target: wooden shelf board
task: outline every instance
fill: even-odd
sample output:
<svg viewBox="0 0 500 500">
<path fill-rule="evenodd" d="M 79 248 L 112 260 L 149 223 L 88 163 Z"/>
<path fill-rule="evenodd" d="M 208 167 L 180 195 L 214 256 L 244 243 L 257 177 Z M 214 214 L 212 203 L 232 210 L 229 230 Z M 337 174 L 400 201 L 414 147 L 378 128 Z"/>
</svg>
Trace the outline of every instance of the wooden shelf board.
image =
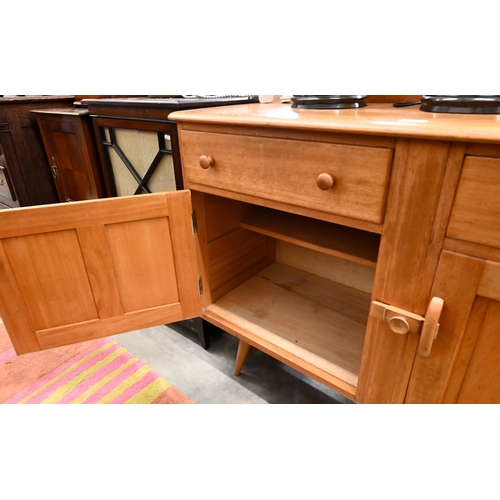
<svg viewBox="0 0 500 500">
<path fill-rule="evenodd" d="M 338 380 L 338 384 L 329 383 L 354 397 L 360 366 L 370 302 L 369 294 L 352 289 L 306 272 L 275 263 L 234 290 L 206 309 L 207 318 L 212 313 L 222 320 L 237 326 L 239 331 L 249 333 L 242 335 L 258 347 L 260 342 L 267 353 L 286 353 L 295 365 L 307 373 L 321 379 L 320 373 L 325 373 Z M 345 307 L 334 299 L 342 296 Z"/>
<path fill-rule="evenodd" d="M 240 224 L 243 228 L 327 254 L 374 268 L 376 267 L 380 242 L 380 236 L 375 234 L 348 227 L 331 224 L 326 222 L 268 209 L 261 209 L 244 218 Z"/>
</svg>

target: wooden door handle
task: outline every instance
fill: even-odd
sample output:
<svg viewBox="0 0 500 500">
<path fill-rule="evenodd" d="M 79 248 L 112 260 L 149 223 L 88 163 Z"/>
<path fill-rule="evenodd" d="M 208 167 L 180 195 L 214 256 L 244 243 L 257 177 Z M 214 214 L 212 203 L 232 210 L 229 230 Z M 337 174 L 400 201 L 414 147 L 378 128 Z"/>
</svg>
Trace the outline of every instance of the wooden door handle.
<svg viewBox="0 0 500 500">
<path fill-rule="evenodd" d="M 444 305 L 444 299 L 437 297 L 433 297 L 428 307 L 423 326 L 418 347 L 418 354 L 419 354 L 427 359 L 430 355 L 434 341 L 437 337 L 439 329 L 439 321 Z"/>
<path fill-rule="evenodd" d="M 325 173 L 321 173 L 318 177 L 316 182 L 319 189 L 326 191 L 330 190 L 335 184 L 336 182 L 336 177 L 332 175 Z"/>
<path fill-rule="evenodd" d="M 206 170 L 215 165 L 215 161 L 213 157 L 204 155 L 200 157 L 199 161 L 200 167 Z"/>
</svg>

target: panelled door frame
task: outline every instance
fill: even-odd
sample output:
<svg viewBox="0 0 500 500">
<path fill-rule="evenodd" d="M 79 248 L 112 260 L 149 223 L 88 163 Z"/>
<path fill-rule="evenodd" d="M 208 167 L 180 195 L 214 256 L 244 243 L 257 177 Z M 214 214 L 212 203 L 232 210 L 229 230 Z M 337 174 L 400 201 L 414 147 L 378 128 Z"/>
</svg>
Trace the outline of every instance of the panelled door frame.
<svg viewBox="0 0 500 500">
<path fill-rule="evenodd" d="M 105 199 L 0 211 L 0 313 L 17 353 L 22 354 L 188 319 L 200 316 L 202 311 L 199 287 L 196 238 L 193 228 L 191 196 L 189 190 L 140 196 Z"/>
</svg>

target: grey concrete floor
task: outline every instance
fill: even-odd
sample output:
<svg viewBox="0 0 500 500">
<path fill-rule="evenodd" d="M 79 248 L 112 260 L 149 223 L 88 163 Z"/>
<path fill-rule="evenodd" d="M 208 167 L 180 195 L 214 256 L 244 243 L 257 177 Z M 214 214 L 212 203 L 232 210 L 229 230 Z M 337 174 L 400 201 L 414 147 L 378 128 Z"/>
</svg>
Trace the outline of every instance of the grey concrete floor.
<svg viewBox="0 0 500 500">
<path fill-rule="evenodd" d="M 117 341 L 167 380 L 178 389 L 198 404 L 348 404 L 352 402 L 319 383 L 259 351 L 255 351 L 247 358 L 241 374 L 237 377 L 233 374 L 238 342 L 236 338 L 224 331 L 217 329 L 210 334 L 210 345 L 207 351 L 202 347 L 197 335 L 181 325 L 176 324 L 147 329 L 116 336 Z"/>
</svg>

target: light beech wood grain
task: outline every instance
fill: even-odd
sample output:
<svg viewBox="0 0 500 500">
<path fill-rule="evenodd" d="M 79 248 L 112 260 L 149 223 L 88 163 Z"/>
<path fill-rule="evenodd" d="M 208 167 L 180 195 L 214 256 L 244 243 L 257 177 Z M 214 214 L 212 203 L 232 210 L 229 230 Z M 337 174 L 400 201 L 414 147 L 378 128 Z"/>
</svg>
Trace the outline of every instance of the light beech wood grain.
<svg viewBox="0 0 500 500">
<path fill-rule="evenodd" d="M 112 199 L 16 210 L 0 216 L 2 220 L 2 250 L 0 268 L 6 278 L 7 290 L 15 300 L 15 304 L 3 297 L 0 303 L 0 311 L 19 354 L 63 345 L 199 316 L 201 311 L 198 283 L 195 240 L 191 219 L 191 200 L 189 191 L 180 191 L 166 194 L 150 195 L 127 200 Z M 184 263 L 173 261 L 185 259 Z"/>
<path fill-rule="evenodd" d="M 278 128 L 282 130 L 301 130 L 319 132 L 326 131 L 384 137 L 411 138 L 493 144 L 500 144 L 500 137 L 498 133 L 499 115 L 471 115 L 440 113 L 429 113 L 420 111 L 418 106 L 403 108 L 395 108 L 390 103 L 373 103 L 365 108 L 346 110 L 330 110 L 326 113 L 322 110 L 303 110 L 291 108 L 288 104 L 265 105 L 253 104 L 174 112 L 168 117 L 184 126 L 205 124 L 211 126 L 221 124 L 232 127 L 259 127 Z"/>
<path fill-rule="evenodd" d="M 182 155 L 186 186 L 198 185 L 211 187 L 228 192 L 238 192 L 283 203 L 290 203 L 296 206 L 335 214 L 374 223 L 382 223 L 389 175 L 392 162 L 392 153 L 391 149 L 353 146 L 322 142 L 311 142 L 261 137 L 219 134 L 202 132 L 184 131 L 181 136 L 183 146 Z M 325 191 L 317 185 L 318 176 L 326 174 L 337 179 L 332 188 Z M 214 165 L 208 169 L 199 168 L 200 158 L 208 155 L 214 158 Z"/>
<path fill-rule="evenodd" d="M 263 209 L 244 218 L 240 225 L 245 228 L 254 231 L 326 254 L 342 258 L 375 268 L 377 261 L 380 237 L 374 234 L 363 232 L 343 226 L 337 226 L 320 221 L 282 212 Z"/>
<path fill-rule="evenodd" d="M 366 108 L 355 110 L 294 110 L 287 104 L 229 106 L 172 113 L 171 118 L 178 122 L 186 191 L 171 193 L 0 212 L 0 311 L 17 351 L 26 352 L 201 315 L 241 340 L 235 370 L 239 374 L 251 348 L 256 348 L 360 403 L 411 403 L 500 402 L 500 372 L 496 367 L 500 350 L 500 243 L 497 224 L 500 213 L 500 141 L 498 116 L 422 113 L 417 107 L 397 108 L 372 100 Z M 425 316 L 432 296 L 445 300 L 438 333 L 428 359 L 417 354 L 421 329 L 412 327 L 412 319 Z M 371 304 L 385 304 L 393 314 L 388 320 Z M 201 275 L 204 291 L 200 298 L 198 283 Z M 196 233 L 192 223 L 193 207 L 197 221 Z"/>
<path fill-rule="evenodd" d="M 371 294 L 373 290 L 375 275 L 375 269 L 358 263 L 311 250 L 302 246 L 293 245 L 286 242 L 278 241 L 276 248 L 276 260 L 281 263 L 300 269 L 362 291 L 366 293 Z"/>
<path fill-rule="evenodd" d="M 500 302 L 496 301 L 491 301 L 478 336 L 473 355 L 467 369 L 467 373 L 457 401 L 460 404 L 500 404 L 500 365 L 498 361 L 500 354 L 500 341 L 498 333 L 500 330 Z"/>
<path fill-rule="evenodd" d="M 500 158 L 485 158 L 468 156 L 465 160 L 447 232 L 448 237 L 488 246 L 500 249 L 500 207 Z"/>
<path fill-rule="evenodd" d="M 441 257 L 435 281 L 432 290 L 432 295 L 443 299 L 445 304 L 441 317 L 439 334 L 433 345 L 430 357 L 416 356 L 406 398 L 406 403 L 442 403 L 445 396 L 450 375 L 453 369 L 477 292 L 478 287 L 485 265 L 484 261 L 444 251 Z M 466 281 L 467 287 L 462 286 Z"/>
</svg>

